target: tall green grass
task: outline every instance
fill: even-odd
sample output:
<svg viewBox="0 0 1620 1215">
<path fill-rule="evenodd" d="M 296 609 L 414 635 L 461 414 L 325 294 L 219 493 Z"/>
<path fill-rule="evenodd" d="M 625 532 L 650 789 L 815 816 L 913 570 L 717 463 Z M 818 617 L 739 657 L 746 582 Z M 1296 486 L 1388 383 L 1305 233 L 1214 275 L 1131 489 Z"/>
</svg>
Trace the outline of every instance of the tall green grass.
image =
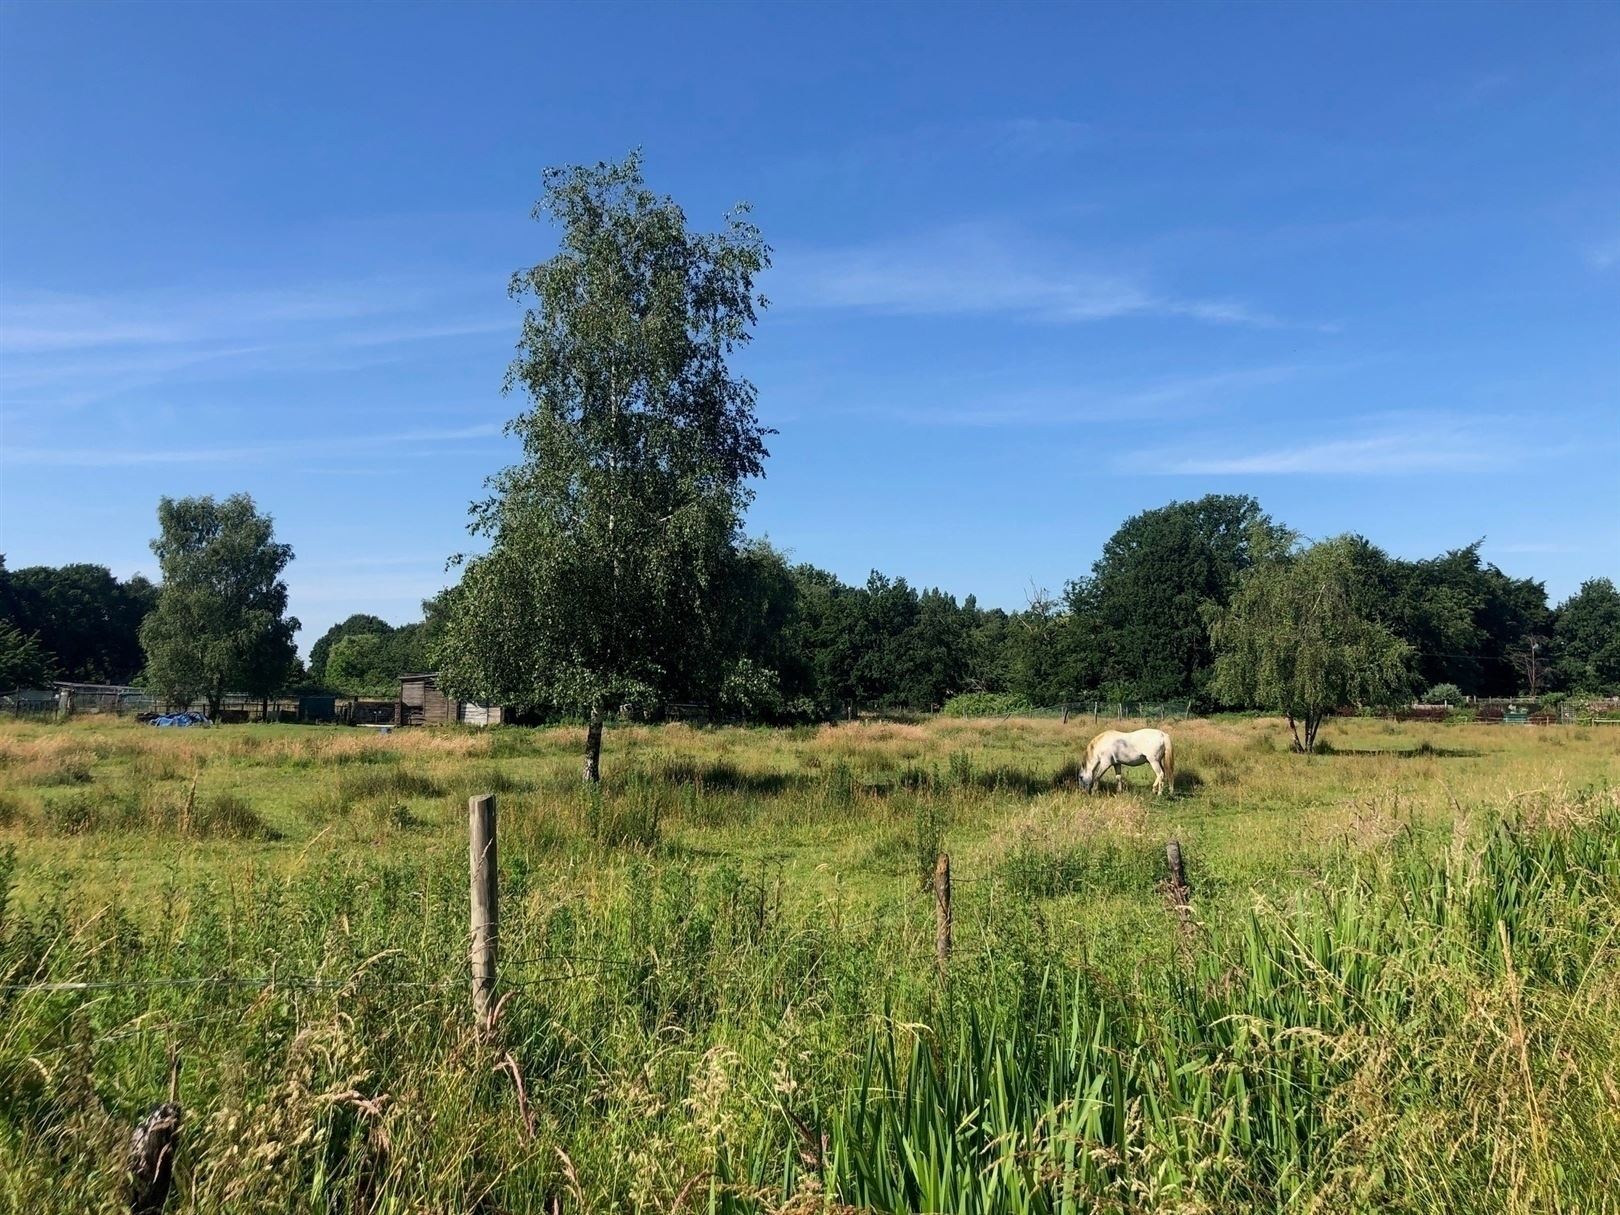
<svg viewBox="0 0 1620 1215">
<path fill-rule="evenodd" d="M 1329 813 L 1311 784 L 1369 772 L 1415 783 L 1448 756 L 1300 760 L 1212 734 L 1187 749 L 1208 783 L 1274 799 L 1246 811 L 1199 795 L 1160 802 L 1065 792 L 1063 751 L 1017 759 L 1028 729 L 958 723 L 772 733 L 632 733 L 640 749 L 591 794 L 578 791 L 573 760 L 524 733 L 407 735 L 393 752 L 347 735 L 268 736 L 245 767 L 220 761 L 212 735 L 166 763 L 97 757 L 90 782 L 41 782 L 84 750 L 76 738 L 20 743 L 1 807 L 24 863 L 0 846 L 0 1211 L 119 1210 L 121 1154 L 131 1125 L 166 1092 L 171 1049 L 181 1060 L 182 1135 L 173 1210 L 196 1212 L 634 1211 L 1275 1212 L 1605 1211 L 1620 1150 L 1620 794 L 1600 783 L 1580 794 L 1544 779 L 1436 825 L 1380 802 L 1314 828 L 1332 847 L 1278 846 L 1267 824 Z M 501 792 L 501 1005 L 490 1034 L 469 1013 L 464 797 L 487 788 Z M 956 869 L 956 952 L 943 979 L 934 969 L 932 903 L 921 879 L 942 847 Z M 1167 832 L 1191 842 L 1192 914 L 1184 922 L 1159 893 Z M 142 867 L 141 883 L 90 882 L 90 865 Z M 296 766 L 318 744 L 334 761 Z"/>
</svg>

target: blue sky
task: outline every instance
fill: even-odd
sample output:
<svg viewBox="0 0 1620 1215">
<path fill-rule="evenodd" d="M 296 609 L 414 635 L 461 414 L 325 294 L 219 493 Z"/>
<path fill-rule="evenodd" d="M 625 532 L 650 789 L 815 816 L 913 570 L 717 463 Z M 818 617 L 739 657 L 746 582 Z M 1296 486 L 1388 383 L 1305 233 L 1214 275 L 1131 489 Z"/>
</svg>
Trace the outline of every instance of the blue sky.
<svg viewBox="0 0 1620 1215">
<path fill-rule="evenodd" d="M 707 227 L 745 198 L 777 254 L 763 288 L 773 301 L 743 362 L 776 435 L 749 529 L 853 581 L 874 568 L 1011 608 L 1085 570 L 1128 513 L 1212 491 L 1254 493 L 1271 513 L 1312 537 L 1357 530 L 1399 555 L 1425 556 L 1484 537 L 1487 557 L 1566 596 L 1588 575 L 1620 576 L 1620 11 L 1615 5 L 549 6 L 84 5 L 0 4 L 0 547 L 10 565 L 99 561 L 120 574 L 149 571 L 157 496 L 250 491 L 299 554 L 288 575 L 304 645 L 351 611 L 404 621 L 442 584 L 483 478 L 514 456 L 499 428 L 522 404 L 498 391 L 518 326 L 505 278 L 551 251 L 551 233 L 528 218 L 542 166 L 645 152 L 649 179 Z"/>
</svg>

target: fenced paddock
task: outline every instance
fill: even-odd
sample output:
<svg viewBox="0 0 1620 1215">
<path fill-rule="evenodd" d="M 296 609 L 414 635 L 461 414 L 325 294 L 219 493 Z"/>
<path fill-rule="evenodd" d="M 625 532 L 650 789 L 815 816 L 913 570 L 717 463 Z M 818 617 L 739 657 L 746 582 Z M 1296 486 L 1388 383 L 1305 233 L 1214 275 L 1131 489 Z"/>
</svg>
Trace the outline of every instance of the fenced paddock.
<svg viewBox="0 0 1620 1215">
<path fill-rule="evenodd" d="M 1240 718 L 1175 722 L 1180 792 L 1155 801 L 1134 771 L 1123 795 L 1075 790 L 1072 769 L 1091 723 L 1051 719 L 879 721 L 782 729 L 610 726 L 599 792 L 578 786 L 579 729 L 367 732 L 312 726 L 166 732 L 103 715 L 64 722 L 0 721 L 0 1210 L 125 1210 L 123 1156 L 131 1129 L 171 1093 L 182 1110 L 171 1211 L 554 1210 L 942 1210 L 951 1198 L 981 1212 L 1112 1208 L 1376 1212 L 1406 1205 L 1417 1184 L 1444 1209 L 1476 1209 L 1482 1193 L 1520 1209 L 1604 1210 L 1620 1129 L 1607 1085 L 1620 1050 L 1620 961 L 1610 929 L 1620 886 L 1620 774 L 1613 740 L 1601 731 L 1345 719 L 1323 728 L 1339 755 L 1291 756 L 1282 722 Z M 468 799 L 488 793 L 499 803 L 489 1003 L 474 1013 Z"/>
</svg>

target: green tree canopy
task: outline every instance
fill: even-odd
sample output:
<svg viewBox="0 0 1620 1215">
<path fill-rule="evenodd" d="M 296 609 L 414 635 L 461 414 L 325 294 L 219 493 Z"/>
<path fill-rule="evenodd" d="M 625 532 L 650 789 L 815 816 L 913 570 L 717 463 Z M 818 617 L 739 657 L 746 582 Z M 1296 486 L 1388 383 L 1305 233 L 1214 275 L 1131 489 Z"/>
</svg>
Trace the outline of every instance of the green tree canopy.
<svg viewBox="0 0 1620 1215">
<path fill-rule="evenodd" d="M 395 627 L 384 625 L 382 631 L 353 632 L 337 638 L 327 653 L 322 682 L 327 687 L 351 696 L 398 697 L 400 675 L 424 670 L 430 665 L 423 623 L 418 622 Z"/>
<path fill-rule="evenodd" d="M 1198 694 L 1214 659 L 1202 613 L 1205 604 L 1225 605 L 1245 569 L 1286 543 L 1286 531 L 1271 521 L 1252 496 L 1208 495 L 1195 501 L 1172 503 L 1131 517 L 1109 538 L 1084 587 L 1070 587 L 1070 603 L 1084 603 L 1086 615 L 1073 618 L 1096 632 L 1096 642 L 1080 646 L 1092 649 L 1101 683 L 1130 691 L 1136 698 L 1155 699 Z"/>
<path fill-rule="evenodd" d="M 1257 564 L 1240 576 L 1237 590 L 1225 610 L 1212 606 L 1205 611 L 1216 656 L 1209 691 L 1230 705 L 1275 709 L 1287 715 L 1297 750 L 1312 752 L 1322 717 L 1343 705 L 1386 703 L 1407 688 L 1410 647 L 1386 626 L 1369 617 L 1360 605 L 1362 590 L 1357 581 L 1354 539 L 1345 536 Z"/>
<path fill-rule="evenodd" d="M 1571 690 L 1601 692 L 1620 692 L 1620 592 L 1609 578 L 1596 578 L 1584 582 L 1577 593 L 1562 603 L 1556 610 L 1553 637 L 1555 652 L 1555 672 L 1563 686 Z"/>
<path fill-rule="evenodd" d="M 475 507 L 474 531 L 490 540 L 490 552 L 468 562 L 436 649 L 445 685 L 459 695 L 522 706 L 555 705 L 588 717 L 584 775 L 598 778 L 602 715 L 612 706 L 700 686 L 717 692 L 729 669 L 721 607 L 750 479 L 762 475 L 767 431 L 755 416 L 755 389 L 728 367 L 728 358 L 749 339 L 756 317 L 755 278 L 769 263 L 769 250 L 740 207 L 719 233 L 692 232 L 678 204 L 647 189 L 638 153 L 621 163 L 548 169 L 535 216 L 561 225 L 560 248 L 553 257 L 513 276 L 511 293 L 530 302 L 506 387 L 525 391 L 530 406 L 507 427 L 523 444 L 524 460 L 493 478 L 491 498 Z"/>
<path fill-rule="evenodd" d="M 0 562 L 0 619 L 8 620 L 24 635 L 33 637 L 46 654 L 59 679 L 126 684 L 136 677 L 144 661 L 138 636 L 141 622 L 156 603 L 158 589 L 140 574 L 121 582 L 104 566 L 80 563 L 58 567 L 34 566 L 7 572 Z"/>
<path fill-rule="evenodd" d="M 18 625 L 9 619 L 0 618 L 0 691 L 43 688 L 56 677 L 51 656 L 35 635 L 24 633 Z"/>
<path fill-rule="evenodd" d="M 318 684 L 324 684 L 330 654 L 336 642 L 344 637 L 360 635 L 386 635 L 392 632 L 393 627 L 379 617 L 365 613 L 357 613 L 333 625 L 311 645 L 308 672 L 310 680 Z"/>
<path fill-rule="evenodd" d="M 217 714 L 223 694 L 230 689 L 264 697 L 280 690 L 296 664 L 293 636 L 299 623 L 286 615 L 287 588 L 280 575 L 293 557 L 291 546 L 276 542 L 271 517 L 258 513 L 250 495 L 236 494 L 219 501 L 210 496 L 177 499 L 161 498 L 158 509 L 160 535 L 152 543 L 164 577 L 157 606 L 145 619 L 139 632 L 146 656 L 148 683 L 172 701 L 186 701 L 200 694 L 206 698 L 210 715 Z"/>
</svg>

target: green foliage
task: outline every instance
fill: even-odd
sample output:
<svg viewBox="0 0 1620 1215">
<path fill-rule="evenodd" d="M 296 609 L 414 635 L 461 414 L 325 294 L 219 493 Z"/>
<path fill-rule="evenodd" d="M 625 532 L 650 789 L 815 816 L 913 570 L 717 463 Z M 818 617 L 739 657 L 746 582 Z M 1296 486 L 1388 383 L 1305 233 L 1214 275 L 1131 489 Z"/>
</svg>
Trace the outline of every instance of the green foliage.
<svg viewBox="0 0 1620 1215">
<path fill-rule="evenodd" d="M 1513 695 L 1519 688 L 1513 654 L 1527 636 L 1545 630 L 1547 615 L 1545 588 L 1533 580 L 1512 578 L 1479 557 L 1480 542 L 1428 559 L 1414 561 L 1392 558 L 1362 537 L 1348 537 L 1343 541 L 1356 572 L 1358 607 L 1411 645 L 1409 687 L 1420 688 L 1443 682 L 1457 685 L 1465 695 Z"/>
<path fill-rule="evenodd" d="M 51 656 L 40 643 L 37 636 L 23 633 L 20 627 L 10 620 L 0 619 L 0 690 L 45 688 L 55 676 L 54 665 Z"/>
<path fill-rule="evenodd" d="M 1023 695 L 1012 693 L 972 692 L 953 697 L 944 704 L 941 711 L 945 716 L 965 718 L 980 717 L 1001 717 L 1024 714 L 1032 712 L 1034 707 Z"/>
<path fill-rule="evenodd" d="M 241 493 L 218 501 L 211 497 L 159 500 L 160 536 L 151 543 L 163 571 L 164 585 L 156 607 L 143 621 L 140 631 L 149 684 L 174 703 L 186 702 L 200 694 L 207 698 L 211 716 L 227 690 L 266 696 L 280 689 L 293 671 L 296 658 L 293 637 L 299 622 L 286 616 L 287 588 L 280 576 L 293 557 L 291 546 L 275 542 L 271 517 L 258 513 L 250 496 Z"/>
<path fill-rule="evenodd" d="M 1480 1066 L 1478 1018 L 1482 1001 L 1524 1030 L 1520 985 L 1542 991 L 1551 1002 L 1538 1023 L 1551 1028 L 1591 967 L 1607 956 L 1604 901 L 1620 873 L 1620 851 L 1594 822 L 1570 832 L 1498 825 L 1475 862 L 1417 861 L 1316 890 L 1285 911 L 1263 905 L 1194 950 L 1186 979 L 1173 979 L 1152 1007 L 1119 998 L 1082 971 L 1069 977 L 1046 971 L 1020 1001 L 1002 973 L 999 987 L 947 1004 L 923 1027 L 884 1018 L 861 1053 L 857 1083 L 836 1093 L 822 1117 L 827 1143 L 820 1183 L 835 1201 L 875 1211 L 960 1210 L 986 1213 L 1115 1209 L 1312 1210 L 1456 1209 L 1492 1183 L 1506 1153 L 1519 1159 L 1518 1198 L 1526 1206 L 1580 1206 L 1603 1191 L 1603 1160 L 1617 1128 L 1594 1084 L 1568 1095 L 1588 1113 L 1567 1117 L 1536 1106 L 1533 1094 L 1562 1065 L 1555 1051 L 1525 1051 L 1499 1073 Z M 1547 1141 L 1547 1117 L 1565 1127 L 1556 1146 Z"/>
<path fill-rule="evenodd" d="M 1314 749 L 1317 730 L 1323 716 L 1344 705 L 1385 703 L 1404 688 L 1410 646 L 1360 610 L 1361 589 L 1357 579 L 1352 541 L 1343 538 L 1321 542 L 1295 554 L 1274 559 L 1245 571 L 1228 609 L 1205 609 L 1217 658 L 1209 690 L 1229 705 L 1266 707 L 1285 713 L 1293 724 L 1296 747 L 1308 752 Z M 1297 725 L 1306 729 L 1302 741 Z"/>
<path fill-rule="evenodd" d="M 332 627 L 311 649 L 310 677 L 313 683 L 347 695 L 392 697 L 398 695 L 400 675 L 430 670 L 426 623 L 413 623 L 395 627 L 371 615 L 355 615 Z"/>
<path fill-rule="evenodd" d="M 1609 578 L 1595 578 L 1582 583 L 1580 590 L 1556 609 L 1554 631 L 1556 675 L 1567 688 L 1620 694 L 1620 591 Z"/>
<path fill-rule="evenodd" d="M 65 680 L 124 684 L 133 680 L 143 664 L 138 632 L 142 620 L 155 604 L 158 589 L 139 575 L 121 583 L 103 565 L 73 564 L 57 567 L 34 566 L 8 572 L 0 558 L 0 690 L 48 681 L 49 677 L 20 680 L 6 676 L 7 665 L 37 677 L 39 657 L 24 652 L 30 639 L 41 653 L 45 670 Z"/>
<path fill-rule="evenodd" d="M 718 699 L 720 708 L 725 714 L 750 720 L 774 719 L 780 715 L 784 707 L 777 673 L 756 665 L 750 658 L 740 658 L 727 672 L 719 688 Z"/>
<path fill-rule="evenodd" d="M 1034 899 L 1079 894 L 1093 896 L 1148 891 L 1167 876 L 1163 850 L 1157 843 L 1106 838 L 1087 840 L 1056 846 L 1028 837 L 1021 839 L 997 865 L 998 878 L 1018 897 Z"/>
<path fill-rule="evenodd" d="M 1442 683 L 1431 686 L 1424 695 L 1425 704 L 1461 705 L 1465 696 L 1456 684 L 1448 683 Z"/>
<path fill-rule="evenodd" d="M 725 667 L 727 631 L 719 616 L 749 479 L 762 474 L 766 431 L 756 419 L 754 387 L 728 370 L 727 359 L 748 340 L 755 320 L 754 278 L 769 264 L 768 248 L 740 208 L 720 234 L 692 233 L 679 206 L 646 188 L 638 154 L 621 163 L 549 169 L 536 215 L 560 224 L 560 250 L 550 259 L 513 276 L 512 294 L 531 301 L 506 386 L 524 390 L 531 404 L 508 428 L 523 443 L 524 461 L 493 478 L 493 496 L 475 508 L 475 530 L 492 542 L 489 554 L 471 560 L 451 599 L 437 654 L 445 685 L 456 694 L 525 707 L 552 705 L 596 719 L 621 702 L 649 700 L 715 684 Z"/>
<path fill-rule="evenodd" d="M 178 1084 L 186 1112 L 175 1200 L 195 1215 L 243 1211 L 751 1212 L 1252 1212 L 1604 1211 L 1620 1141 L 1611 1074 L 1619 1051 L 1620 803 L 1604 780 L 1613 750 L 1596 730 L 1464 730 L 1477 757 L 1431 748 L 1383 795 L 1392 759 L 1287 762 L 1258 724 L 1231 718 L 1182 728 L 1183 759 L 1207 780 L 1169 820 L 1134 797 L 1086 801 L 1052 780 L 1076 735 L 1053 722 L 874 724 L 786 731 L 629 728 L 594 824 L 562 731 L 402 732 L 383 738 L 295 726 L 189 734 L 108 722 L 4 723 L 0 791 L 19 790 L 0 861 L 0 1207 L 44 1214 L 127 1209 L 120 1144 L 166 1089 L 171 1049 L 186 1062 Z M 500 791 L 501 1016 L 480 1027 L 467 1006 L 465 793 Z M 281 846 L 203 825 L 217 799 L 291 825 L 310 784 L 353 776 L 362 799 L 341 823 L 306 822 Z M 955 951 L 943 977 L 935 971 L 933 908 L 917 886 L 947 818 L 955 878 Z M 93 787 L 32 790 L 24 768 L 67 754 L 96 759 Z M 1168 835 L 1186 843 L 1194 906 L 1184 922 L 1158 891 Z M 1350 721 L 1355 744 L 1404 748 L 1434 729 Z M 76 838 L 60 839 L 43 816 L 56 799 Z M 1499 822 L 1489 798 L 1503 788 L 1524 792 Z M 1542 779 L 1552 745 L 1570 784 Z M 1452 788 L 1468 813 L 1446 820 Z"/>
<path fill-rule="evenodd" d="M 308 670 L 309 680 L 318 685 L 323 684 L 327 677 L 326 669 L 330 654 L 335 644 L 343 638 L 353 635 L 387 635 L 393 631 L 393 627 L 379 617 L 364 613 L 357 613 L 332 626 L 311 645 Z"/>
<path fill-rule="evenodd" d="M 1128 518 L 1108 540 L 1087 581 L 1069 588 L 1070 609 L 1090 643 L 1090 660 L 1071 682 L 1078 688 L 1112 683 L 1129 692 L 1123 699 L 1163 699 L 1199 693 L 1214 659 L 1202 613 L 1205 604 L 1226 605 L 1243 572 L 1286 544 L 1287 533 L 1264 514 L 1256 500 L 1248 496 L 1208 495 L 1195 501 L 1173 503 Z"/>
</svg>

